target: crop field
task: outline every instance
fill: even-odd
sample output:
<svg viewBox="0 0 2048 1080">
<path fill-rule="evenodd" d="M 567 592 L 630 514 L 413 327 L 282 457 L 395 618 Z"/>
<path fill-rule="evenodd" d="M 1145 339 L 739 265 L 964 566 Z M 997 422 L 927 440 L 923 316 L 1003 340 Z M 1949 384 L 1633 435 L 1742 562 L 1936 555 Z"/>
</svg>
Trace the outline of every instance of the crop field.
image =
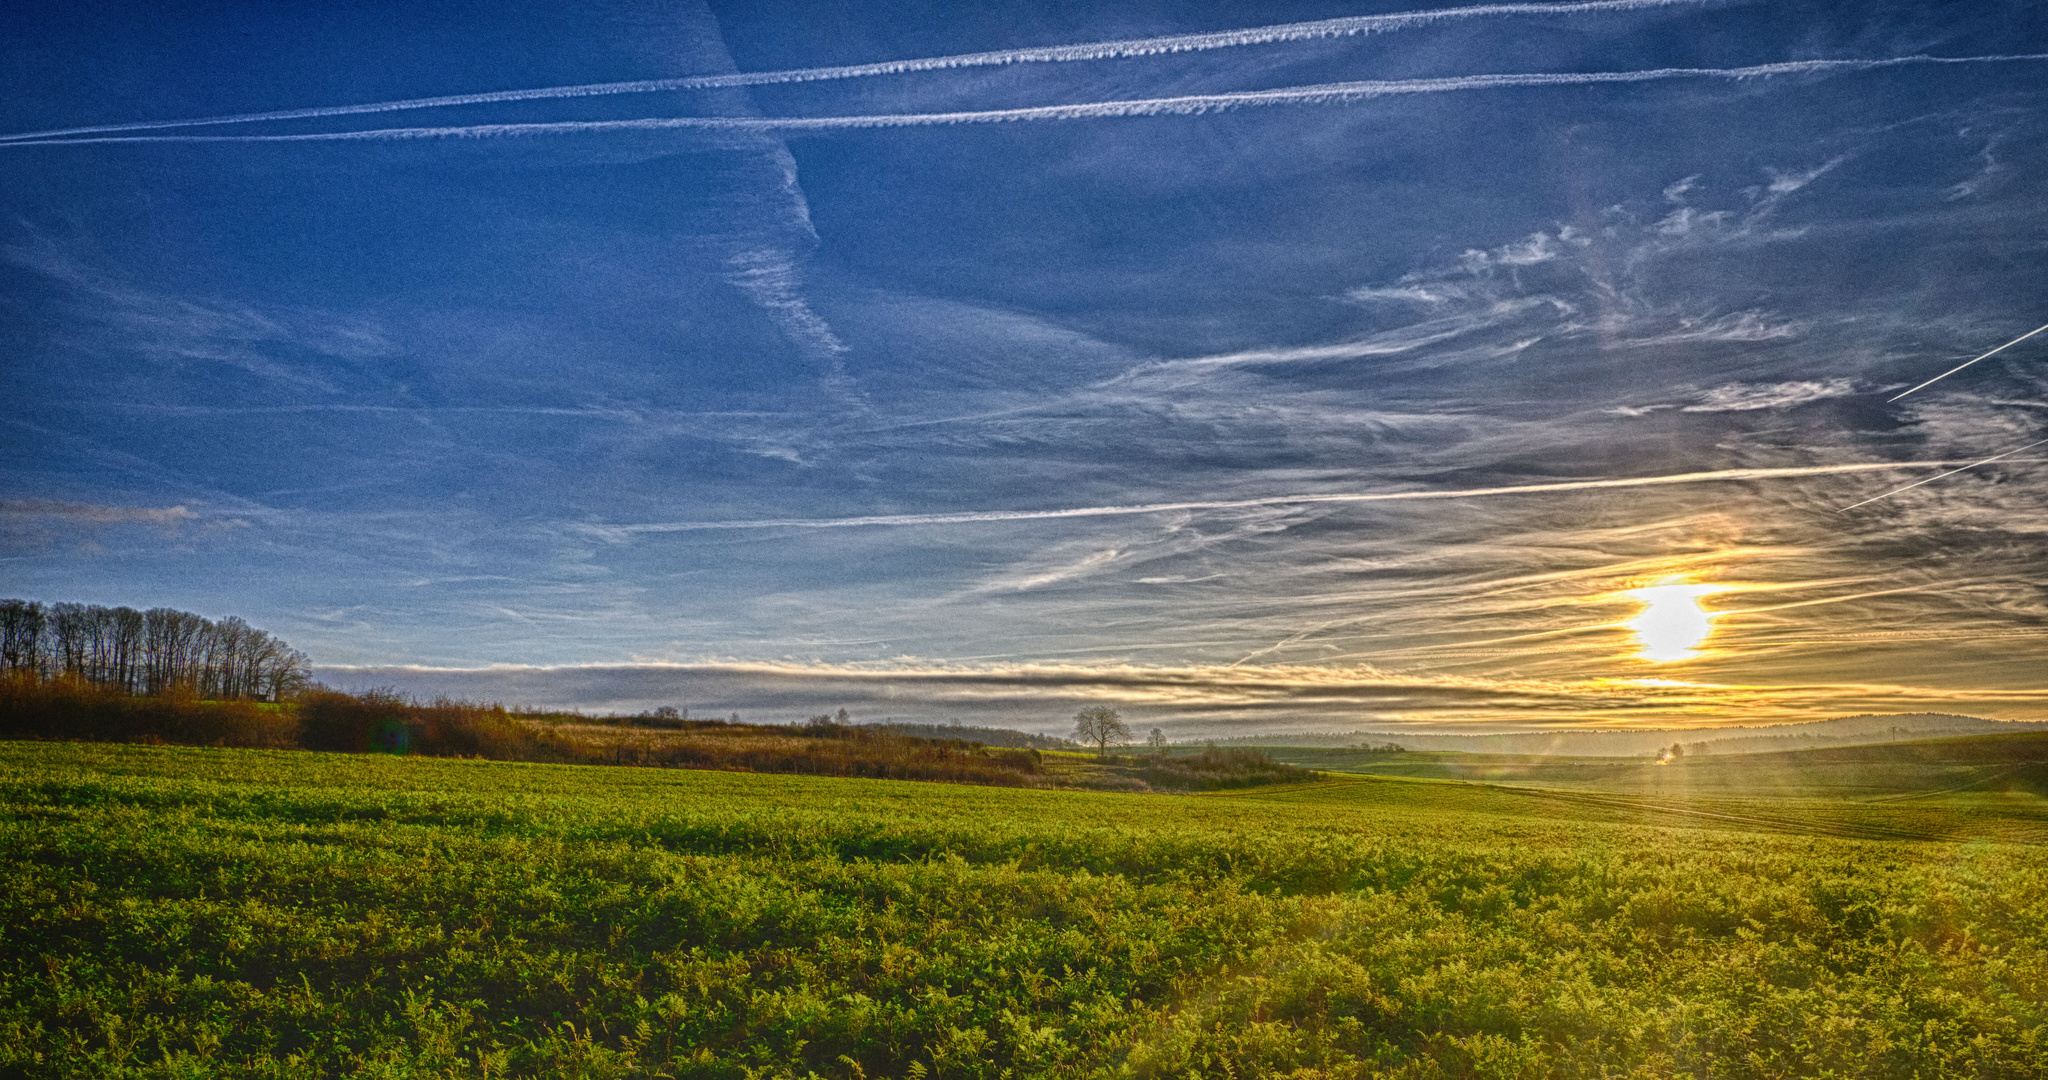
<svg viewBox="0 0 2048 1080">
<path fill-rule="evenodd" d="M 1133 795 L 813 777 L 276 751 L 0 742 L 0 1076 L 13 1077 L 1500 1077 L 2040 1077 L 2048 1070 L 2048 802 L 2025 791 L 1972 791 L 1890 802 L 1735 797 L 1707 801 L 1365 777 L 1215 795 Z"/>
<path fill-rule="evenodd" d="M 1326 771 L 1419 779 L 1450 779 L 1643 794 L 1677 798 L 1755 797 L 1809 799 L 1923 798 L 1931 793 L 2014 790 L 2048 793 L 2048 734 L 2030 732 L 1695 758 L 1661 761 L 1640 758 L 1283 747 L 1259 747 L 1284 762 Z"/>
</svg>

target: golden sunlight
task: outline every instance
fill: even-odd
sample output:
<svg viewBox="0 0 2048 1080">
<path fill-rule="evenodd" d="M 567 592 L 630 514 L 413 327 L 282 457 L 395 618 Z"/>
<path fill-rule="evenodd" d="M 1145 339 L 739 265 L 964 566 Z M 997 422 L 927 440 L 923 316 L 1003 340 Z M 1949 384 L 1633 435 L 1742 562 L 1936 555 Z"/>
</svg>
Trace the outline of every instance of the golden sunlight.
<svg viewBox="0 0 2048 1080">
<path fill-rule="evenodd" d="M 1654 585 L 1633 590 L 1622 594 L 1644 605 L 1642 611 L 1624 624 L 1634 632 L 1639 642 L 1638 658 L 1660 663 L 1687 660 L 1698 655 L 1699 647 L 1713 632 L 1712 615 L 1699 607 L 1699 598 L 1722 590 L 1717 587 L 1691 583 L 1675 576 Z"/>
</svg>

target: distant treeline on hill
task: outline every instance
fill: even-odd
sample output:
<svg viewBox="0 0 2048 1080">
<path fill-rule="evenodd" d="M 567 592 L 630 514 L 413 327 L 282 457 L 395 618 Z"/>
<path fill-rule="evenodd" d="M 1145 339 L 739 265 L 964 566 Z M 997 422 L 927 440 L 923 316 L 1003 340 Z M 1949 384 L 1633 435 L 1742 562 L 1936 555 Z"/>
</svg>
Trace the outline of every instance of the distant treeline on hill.
<svg viewBox="0 0 2048 1080">
<path fill-rule="evenodd" d="M 307 684 L 307 657 L 283 641 L 231 615 L 216 622 L 193 613 L 167 608 L 137 609 L 74 603 L 53 603 L 0 599 L 0 677 L 69 678 L 127 694 L 159 695 L 178 690 L 204 698 L 279 700 Z"/>
</svg>

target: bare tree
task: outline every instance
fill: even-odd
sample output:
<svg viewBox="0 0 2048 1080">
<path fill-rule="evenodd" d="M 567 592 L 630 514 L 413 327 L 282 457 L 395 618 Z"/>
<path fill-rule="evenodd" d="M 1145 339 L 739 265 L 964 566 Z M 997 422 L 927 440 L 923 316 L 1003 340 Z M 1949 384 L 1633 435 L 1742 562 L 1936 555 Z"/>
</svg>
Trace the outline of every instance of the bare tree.
<svg viewBox="0 0 2048 1080">
<path fill-rule="evenodd" d="M 71 676 L 131 694 L 156 694 L 176 687 L 217 698 L 284 697 L 308 684 L 307 657 L 280 640 L 232 615 L 216 623 L 196 614 L 162 607 L 143 612 L 127 607 L 0 600 L 0 673 L 22 673 L 42 677 Z"/>
<path fill-rule="evenodd" d="M 201 651 L 205 661 L 201 664 L 203 687 L 202 694 L 209 697 L 233 698 L 242 696 L 244 651 L 257 631 L 237 617 L 231 616 L 206 627 L 202 635 Z"/>
<path fill-rule="evenodd" d="M 1075 716 L 1075 738 L 1080 742 L 1097 744 L 1099 756 L 1106 756 L 1108 745 L 1112 742 L 1122 743 L 1128 741 L 1130 733 L 1116 709 L 1107 706 L 1097 705 L 1081 709 Z"/>
<path fill-rule="evenodd" d="M 272 638 L 262 660 L 258 684 L 271 700 L 280 701 L 310 685 L 309 661 L 304 653 L 287 645 L 282 641 Z"/>
<path fill-rule="evenodd" d="M 89 624 L 91 620 L 85 605 L 75 603 L 61 602 L 50 605 L 47 626 L 48 640 L 46 646 L 49 666 L 56 674 L 82 676 L 86 674 L 89 651 Z"/>
<path fill-rule="evenodd" d="M 1156 755 L 1163 757 L 1170 753 L 1170 745 L 1166 736 L 1161 728 L 1155 727 L 1151 731 L 1147 741 L 1149 749 Z"/>
<path fill-rule="evenodd" d="M 83 640 L 82 661 L 79 673 L 89 681 L 99 685 L 110 685 L 114 678 L 117 635 L 111 609 L 95 605 L 89 605 L 82 608 L 79 621 L 80 635 Z"/>
<path fill-rule="evenodd" d="M 141 667 L 144 644 L 145 619 L 141 611 L 124 606 L 112 609 L 110 613 L 113 650 L 112 670 L 110 674 L 111 684 L 128 693 L 138 693 L 141 687 Z"/>
<path fill-rule="evenodd" d="M 0 602 L 0 673 L 28 673 L 41 676 L 45 669 L 44 637 L 47 621 L 46 611 L 39 602 L 11 599 Z"/>
</svg>

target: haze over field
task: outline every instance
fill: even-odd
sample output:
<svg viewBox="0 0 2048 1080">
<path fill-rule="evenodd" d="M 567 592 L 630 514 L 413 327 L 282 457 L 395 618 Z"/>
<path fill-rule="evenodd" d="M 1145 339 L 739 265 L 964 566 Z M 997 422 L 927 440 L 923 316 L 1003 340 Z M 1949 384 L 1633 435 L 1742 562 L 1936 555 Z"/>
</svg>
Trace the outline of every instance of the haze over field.
<svg viewBox="0 0 2048 1080">
<path fill-rule="evenodd" d="M 1174 733 L 1776 723 L 1871 712 L 2048 719 L 2047 471 L 2048 293 L 2048 10 L 2037 4 L 1637 0 L 1433 7 L 1420 0 L 1202 4 L 619 2 L 588 5 L 109 5 L 20 10 L 0 44 L 0 356 L 0 595 L 235 613 L 307 650 L 328 682 L 611 711 L 671 704 L 771 721 L 845 705 L 857 716 L 1044 727 L 1096 700 Z"/>
</svg>

